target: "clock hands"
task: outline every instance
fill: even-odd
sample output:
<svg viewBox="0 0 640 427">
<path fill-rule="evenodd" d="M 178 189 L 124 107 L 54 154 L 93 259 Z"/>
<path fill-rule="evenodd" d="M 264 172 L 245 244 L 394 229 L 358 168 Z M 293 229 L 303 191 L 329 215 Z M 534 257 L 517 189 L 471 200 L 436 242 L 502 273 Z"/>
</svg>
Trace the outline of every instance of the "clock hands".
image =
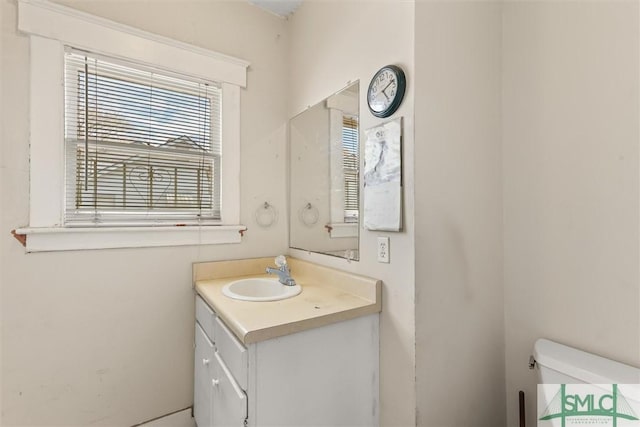
<svg viewBox="0 0 640 427">
<path fill-rule="evenodd" d="M 381 91 L 382 94 L 386 97 L 388 101 L 390 100 L 389 96 L 385 92 L 388 87 L 394 82 L 392 81 L 390 81 Z"/>
</svg>

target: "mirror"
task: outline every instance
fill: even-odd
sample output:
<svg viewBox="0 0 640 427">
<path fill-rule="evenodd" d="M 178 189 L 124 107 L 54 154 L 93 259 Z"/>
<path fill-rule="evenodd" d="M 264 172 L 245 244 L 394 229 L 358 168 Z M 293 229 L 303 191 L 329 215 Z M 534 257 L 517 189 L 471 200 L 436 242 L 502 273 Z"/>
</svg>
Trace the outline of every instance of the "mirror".
<svg viewBox="0 0 640 427">
<path fill-rule="evenodd" d="M 290 247 L 355 260 L 359 260 L 359 167 L 360 163 L 359 136 L 359 84 L 356 82 L 304 111 L 290 120 L 290 222 Z"/>
</svg>

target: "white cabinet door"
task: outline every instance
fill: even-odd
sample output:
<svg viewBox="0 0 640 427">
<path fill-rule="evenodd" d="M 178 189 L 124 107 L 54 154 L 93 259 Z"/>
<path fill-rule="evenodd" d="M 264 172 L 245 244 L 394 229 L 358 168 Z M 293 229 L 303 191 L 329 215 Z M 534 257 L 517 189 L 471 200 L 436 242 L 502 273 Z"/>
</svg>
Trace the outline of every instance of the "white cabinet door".
<svg viewBox="0 0 640 427">
<path fill-rule="evenodd" d="M 232 376 L 243 390 L 247 390 L 248 380 L 248 355 L 247 348 L 240 342 L 229 328 L 216 316 L 214 323 L 214 328 L 216 340 L 216 351 L 224 362 L 226 367 L 230 372 Z"/>
<path fill-rule="evenodd" d="M 195 347 L 194 370 L 194 417 L 198 427 L 210 427 L 212 424 L 211 410 L 212 406 L 212 381 L 214 369 L 214 348 L 213 344 L 207 337 L 200 325 L 196 322 L 195 331 Z"/>
<path fill-rule="evenodd" d="M 213 422 L 213 426 L 228 427 L 242 427 L 247 416 L 247 398 L 244 392 L 233 378 L 230 372 L 217 352 L 214 354 L 213 377 L 212 381 L 213 389 L 213 412 L 212 416 Z"/>
</svg>

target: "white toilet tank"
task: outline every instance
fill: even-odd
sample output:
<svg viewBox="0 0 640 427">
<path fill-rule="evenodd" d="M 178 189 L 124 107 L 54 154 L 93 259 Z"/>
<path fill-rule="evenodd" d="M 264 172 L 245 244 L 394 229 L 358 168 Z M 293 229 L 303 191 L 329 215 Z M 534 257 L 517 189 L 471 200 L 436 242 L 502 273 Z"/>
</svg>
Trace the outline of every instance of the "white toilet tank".
<svg viewBox="0 0 640 427">
<path fill-rule="evenodd" d="M 580 383 L 599 384 L 640 384 L 640 369 L 589 353 L 545 339 L 539 339 L 535 342 L 533 355 L 538 376 L 538 382 L 542 384 L 576 384 Z"/>
</svg>

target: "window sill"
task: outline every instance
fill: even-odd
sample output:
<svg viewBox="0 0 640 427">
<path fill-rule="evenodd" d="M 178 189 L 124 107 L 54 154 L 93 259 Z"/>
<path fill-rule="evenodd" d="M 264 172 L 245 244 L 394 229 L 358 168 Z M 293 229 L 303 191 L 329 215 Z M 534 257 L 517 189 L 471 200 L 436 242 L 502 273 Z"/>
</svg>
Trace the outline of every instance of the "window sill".
<svg viewBox="0 0 640 427">
<path fill-rule="evenodd" d="M 16 235 L 26 235 L 26 252 L 43 252 L 54 251 L 152 247 L 241 243 L 242 234 L 247 228 L 242 225 L 223 225 L 221 226 L 166 226 L 144 227 L 28 227 L 15 230 Z"/>
<path fill-rule="evenodd" d="M 331 238 L 337 238 L 358 237 L 358 222 L 352 223 L 332 223 L 328 225 L 329 232 Z"/>
</svg>

